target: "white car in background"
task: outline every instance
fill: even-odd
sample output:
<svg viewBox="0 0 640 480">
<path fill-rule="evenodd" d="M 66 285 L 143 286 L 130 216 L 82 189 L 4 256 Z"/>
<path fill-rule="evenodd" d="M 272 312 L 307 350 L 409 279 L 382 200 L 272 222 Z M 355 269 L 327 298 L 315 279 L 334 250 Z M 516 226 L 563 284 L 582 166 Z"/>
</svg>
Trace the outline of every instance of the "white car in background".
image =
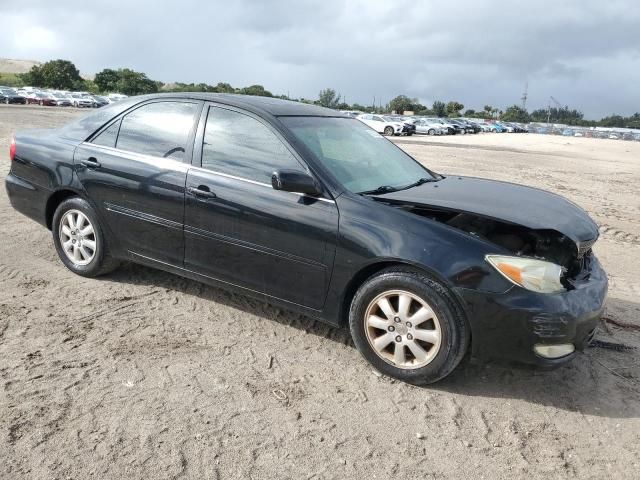
<svg viewBox="0 0 640 480">
<path fill-rule="evenodd" d="M 447 130 L 442 124 L 430 121 L 426 119 L 418 119 L 413 122 L 416 127 L 416 133 L 432 135 L 447 135 Z"/>
<path fill-rule="evenodd" d="M 435 124 L 439 124 L 446 132 L 447 134 L 454 135 L 460 127 L 456 128 L 453 124 L 447 122 L 443 119 L 438 117 L 436 118 L 426 118 L 425 120 L 429 122 L 431 122 Z"/>
<path fill-rule="evenodd" d="M 92 108 L 96 105 L 93 99 L 80 93 L 72 93 L 70 95 L 73 106 L 77 108 Z"/>
<path fill-rule="evenodd" d="M 48 95 L 55 101 L 56 101 L 57 106 L 72 106 L 72 100 L 67 96 L 59 92 L 49 92 Z"/>
<path fill-rule="evenodd" d="M 113 93 L 109 93 L 106 98 L 112 103 L 128 98 L 128 96 L 123 94 Z"/>
<path fill-rule="evenodd" d="M 403 134 L 404 127 L 403 122 L 395 121 L 388 119 L 381 115 L 373 114 L 363 114 L 356 117 L 359 120 L 378 132 L 388 136 Z"/>
</svg>

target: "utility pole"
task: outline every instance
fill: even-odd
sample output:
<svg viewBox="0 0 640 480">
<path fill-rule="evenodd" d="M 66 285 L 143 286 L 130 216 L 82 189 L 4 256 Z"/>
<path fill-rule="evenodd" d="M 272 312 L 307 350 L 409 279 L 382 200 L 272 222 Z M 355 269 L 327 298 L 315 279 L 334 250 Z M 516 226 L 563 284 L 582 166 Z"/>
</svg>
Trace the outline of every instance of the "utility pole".
<svg viewBox="0 0 640 480">
<path fill-rule="evenodd" d="M 551 123 L 550 122 L 551 105 L 551 101 L 553 101 L 560 110 L 562 107 L 562 105 L 552 96 L 550 96 L 549 99 L 548 105 L 547 124 Z"/>
<path fill-rule="evenodd" d="M 522 104 L 522 109 L 526 111 L 526 103 L 528 96 L 528 81 L 525 83 L 525 87 L 524 92 L 521 98 Z"/>
</svg>

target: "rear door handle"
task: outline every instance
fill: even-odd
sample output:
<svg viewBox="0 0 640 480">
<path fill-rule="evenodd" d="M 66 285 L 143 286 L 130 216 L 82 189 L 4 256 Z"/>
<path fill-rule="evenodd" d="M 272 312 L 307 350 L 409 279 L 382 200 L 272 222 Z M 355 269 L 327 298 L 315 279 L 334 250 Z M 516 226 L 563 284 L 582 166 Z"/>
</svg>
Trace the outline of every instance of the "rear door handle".
<svg viewBox="0 0 640 480">
<path fill-rule="evenodd" d="M 88 168 L 100 168 L 101 166 L 100 161 L 99 163 L 95 157 L 89 157 L 88 159 L 80 161 L 82 165 Z"/>
<path fill-rule="evenodd" d="M 203 185 L 201 185 L 196 188 L 197 187 L 190 187 L 188 188 L 188 192 L 197 197 L 204 198 L 209 198 L 209 199 L 217 197 L 215 193 L 210 191 L 208 186 Z"/>
</svg>

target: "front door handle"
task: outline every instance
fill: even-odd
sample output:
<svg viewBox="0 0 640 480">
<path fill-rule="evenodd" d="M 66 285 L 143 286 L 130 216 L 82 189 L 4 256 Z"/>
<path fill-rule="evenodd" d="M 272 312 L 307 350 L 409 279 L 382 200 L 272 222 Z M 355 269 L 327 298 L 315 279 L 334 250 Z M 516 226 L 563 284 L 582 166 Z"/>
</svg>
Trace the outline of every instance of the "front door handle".
<svg viewBox="0 0 640 480">
<path fill-rule="evenodd" d="M 95 157 L 89 157 L 88 159 L 80 161 L 82 165 L 88 168 L 100 168 L 101 166 L 100 161 L 99 163 Z"/>
<path fill-rule="evenodd" d="M 197 187 L 190 187 L 188 188 L 188 192 L 197 197 L 204 198 L 209 198 L 207 199 L 215 198 L 217 197 L 215 193 L 210 191 L 209 187 L 208 187 L 204 185 L 201 185 L 196 188 Z"/>
</svg>

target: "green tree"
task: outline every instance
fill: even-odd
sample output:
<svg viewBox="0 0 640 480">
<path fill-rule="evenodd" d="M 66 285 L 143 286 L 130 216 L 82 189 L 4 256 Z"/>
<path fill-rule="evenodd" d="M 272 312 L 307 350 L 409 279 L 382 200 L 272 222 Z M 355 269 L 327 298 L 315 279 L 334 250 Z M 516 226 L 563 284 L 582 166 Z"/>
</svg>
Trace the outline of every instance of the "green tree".
<svg viewBox="0 0 640 480">
<path fill-rule="evenodd" d="M 525 123 L 529 122 L 530 117 L 527 111 L 521 107 L 517 105 L 513 105 L 508 107 L 505 112 L 501 115 L 501 119 L 508 122 L 510 121 L 517 122 L 521 122 Z"/>
<path fill-rule="evenodd" d="M 626 120 L 626 126 L 629 128 L 640 129 L 640 113 L 636 113 L 630 117 L 629 116 Z"/>
<path fill-rule="evenodd" d="M 460 112 L 464 107 L 464 105 L 456 101 L 451 101 L 447 103 L 446 108 L 446 112 L 448 116 L 455 117 L 460 116 Z"/>
<path fill-rule="evenodd" d="M 101 92 L 117 92 L 132 95 L 155 93 L 161 88 L 163 84 L 149 79 L 145 73 L 139 72 L 126 68 L 117 70 L 109 69 L 105 69 L 95 75 L 94 82 Z"/>
<path fill-rule="evenodd" d="M 219 93 L 234 93 L 235 89 L 228 83 L 219 82 L 215 87 L 215 91 Z"/>
<path fill-rule="evenodd" d="M 497 111 L 497 109 L 490 105 L 485 105 L 483 108 L 483 114 L 484 118 L 493 118 L 494 115 Z"/>
<path fill-rule="evenodd" d="M 264 89 L 263 85 L 251 85 L 251 86 L 240 89 L 238 93 L 245 95 L 264 96 L 269 97 L 273 97 L 272 93 Z"/>
<path fill-rule="evenodd" d="M 352 106 L 348 109 L 358 111 L 367 112 L 369 111 L 371 107 L 369 106 L 364 106 L 360 104 L 356 103 L 355 103 L 351 105 Z"/>
<path fill-rule="evenodd" d="M 102 71 L 96 74 L 94 78 L 94 82 L 102 92 L 115 92 L 118 87 L 118 83 L 120 79 L 120 75 L 118 71 L 111 69 L 103 69 Z"/>
<path fill-rule="evenodd" d="M 627 122 L 625 118 L 619 115 L 611 115 L 600 120 L 600 125 L 606 127 L 625 127 Z"/>
<path fill-rule="evenodd" d="M 126 95 L 137 95 L 142 94 L 155 93 L 158 91 L 158 87 L 157 83 L 147 77 L 147 75 L 141 72 L 137 72 L 127 68 L 117 70 L 119 77 L 115 90 Z"/>
<path fill-rule="evenodd" d="M 336 108 L 340 103 L 341 96 L 333 89 L 327 88 L 319 92 L 319 97 L 316 104 L 329 108 Z"/>
<path fill-rule="evenodd" d="M 402 114 L 406 111 L 415 111 L 417 105 L 420 105 L 417 99 L 412 99 L 404 95 L 399 95 L 391 100 L 388 106 L 389 110 L 394 111 L 399 114 Z"/>
<path fill-rule="evenodd" d="M 434 101 L 432 105 L 432 110 L 434 115 L 438 117 L 445 117 L 447 113 L 446 103 L 439 101 Z"/>
<path fill-rule="evenodd" d="M 567 106 L 562 107 L 555 107 L 538 109 L 533 111 L 530 116 L 531 121 L 546 123 L 548 118 L 551 123 L 557 123 L 569 125 L 583 125 L 591 123 L 584 120 L 583 117 L 583 113 L 575 109 L 571 109 Z"/>
<path fill-rule="evenodd" d="M 21 79 L 27 84 L 32 86 L 68 90 L 83 84 L 83 80 L 80 76 L 79 71 L 71 61 L 59 59 L 49 61 L 40 66 L 34 65 L 29 72 L 22 74 Z"/>
</svg>

